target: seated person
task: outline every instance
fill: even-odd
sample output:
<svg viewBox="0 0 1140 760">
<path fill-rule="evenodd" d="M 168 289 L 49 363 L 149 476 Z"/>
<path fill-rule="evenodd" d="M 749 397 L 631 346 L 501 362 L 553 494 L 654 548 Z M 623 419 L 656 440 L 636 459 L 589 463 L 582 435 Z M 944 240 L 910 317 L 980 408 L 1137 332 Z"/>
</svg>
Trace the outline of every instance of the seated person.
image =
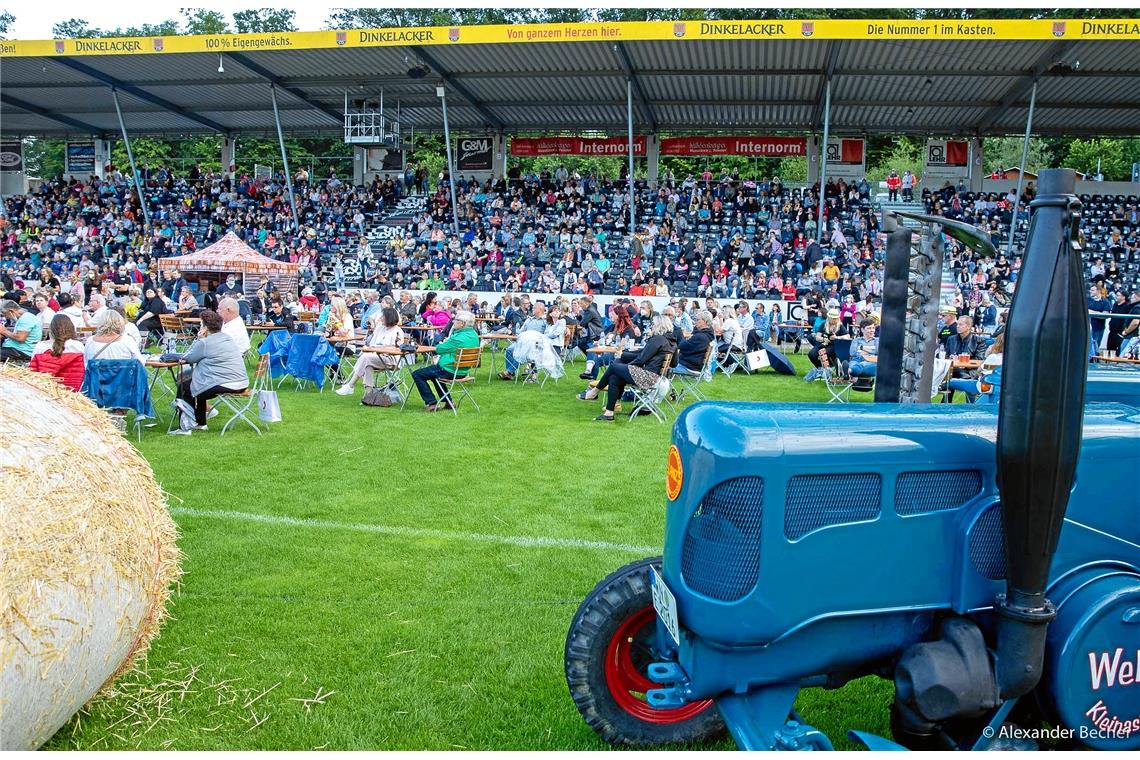
<svg viewBox="0 0 1140 760">
<path fill-rule="evenodd" d="M 841 322 L 840 309 L 832 307 L 828 310 L 826 319 L 812 335 L 813 348 L 808 352 L 808 357 L 813 366 L 819 369 L 822 365 L 820 355 L 821 351 L 826 351 L 830 367 L 835 367 L 837 359 L 834 344 L 834 340 L 849 338 L 851 334 L 849 328 Z"/>
<path fill-rule="evenodd" d="M 639 388 L 648 389 L 653 387 L 665 371 L 665 359 L 676 350 L 673 334 L 673 321 L 661 314 L 653 318 L 651 335 L 640 352 L 628 362 L 616 361 L 609 365 L 600 379 L 585 391 L 578 395 L 579 400 L 595 400 L 603 389 L 608 392 L 605 411 L 594 420 L 599 421 L 613 421 L 616 406 L 628 384 L 634 384 Z"/>
<path fill-rule="evenodd" d="M 76 392 L 80 391 L 83 382 L 85 365 L 83 344 L 76 339 L 77 334 L 72 320 L 67 315 L 57 314 L 52 317 L 49 327 L 50 339 L 39 343 L 34 350 L 29 366 L 31 370 L 51 375 L 57 378 L 62 384 Z"/>
<path fill-rule="evenodd" d="M 219 304 L 218 313 L 223 321 L 222 331 L 231 337 L 238 349 L 244 354 L 250 347 L 250 338 L 245 324 L 240 316 L 238 303 L 233 297 L 223 297 Z"/>
<path fill-rule="evenodd" d="M 268 322 L 276 326 L 281 326 L 286 328 L 289 333 L 296 332 L 296 321 L 294 316 L 291 311 L 285 308 L 282 301 L 276 299 L 272 301 L 267 317 Z"/>
<path fill-rule="evenodd" d="M 698 374 L 703 371 L 703 365 L 708 346 L 715 341 L 715 336 L 711 325 L 713 316 L 707 310 L 701 309 L 693 317 L 693 329 L 692 334 L 678 343 L 678 367 Z"/>
<path fill-rule="evenodd" d="M 525 332 L 531 331 L 545 334 L 547 326 L 545 302 L 537 301 L 533 305 L 531 315 L 523 322 L 519 331 L 520 335 Z M 518 368 L 519 362 L 514 356 L 513 346 L 504 353 L 506 369 L 498 374 L 501 380 L 513 381 Z"/>
<path fill-rule="evenodd" d="M 96 325 L 95 334 L 87 341 L 84 351 L 86 364 L 97 359 L 135 359 L 145 365 L 145 359 L 140 350 L 138 340 L 130 335 L 127 330 L 128 323 L 123 315 L 114 310 L 106 309 Z"/>
<path fill-rule="evenodd" d="M 162 334 L 163 330 L 159 316 L 167 313 L 166 304 L 158 293 L 157 289 L 153 287 L 146 287 L 144 294 L 145 298 L 139 307 L 137 317 L 134 321 L 139 330 Z"/>
<path fill-rule="evenodd" d="M 1000 398 L 1001 375 L 1005 333 L 1001 332 L 996 336 L 986 355 L 978 378 L 953 378 L 948 381 L 948 388 L 951 392 L 956 391 L 961 391 L 967 394 L 967 400 L 973 398 L 979 403 L 997 403 Z"/>
<path fill-rule="evenodd" d="M 736 312 L 733 307 L 725 306 L 720 311 L 719 317 L 720 319 L 718 353 L 722 355 L 727 354 L 730 350 L 741 351 L 746 350 L 746 338 L 736 317 Z"/>
<path fill-rule="evenodd" d="M 849 374 L 853 377 L 875 377 L 877 366 L 878 338 L 876 336 L 876 323 L 870 319 L 865 319 L 860 324 L 860 336 L 855 338 L 851 343 L 849 362 Z"/>
<path fill-rule="evenodd" d="M 0 361 L 10 361 L 25 362 L 29 361 L 42 334 L 42 325 L 38 316 L 29 312 L 13 300 L 2 300 L 0 304 L 0 316 L 12 323 L 12 327 L 0 326 L 0 337 L 4 338 L 0 344 Z"/>
<path fill-rule="evenodd" d="M 362 378 L 366 389 L 375 388 L 375 372 L 380 371 L 393 371 L 399 367 L 401 356 L 363 352 L 352 373 L 343 385 L 334 392 L 340 395 L 351 395 L 355 389 L 356 382 Z M 406 340 L 404 331 L 399 327 L 400 317 L 395 308 L 385 306 L 373 319 L 374 328 L 366 342 L 367 347 L 396 347 L 402 345 Z"/>
<path fill-rule="evenodd" d="M 945 351 L 947 358 L 953 361 L 960 356 L 972 360 L 981 360 L 985 356 L 986 350 L 985 342 L 977 335 L 973 333 L 973 318 L 968 315 L 961 315 L 957 319 L 955 332 L 948 337 L 945 342 Z M 979 374 L 978 370 L 974 370 L 962 368 L 953 368 L 951 378 L 976 380 Z M 945 398 L 946 403 L 952 403 L 955 389 L 951 388 Z M 972 403 L 976 400 L 977 394 L 967 392 L 967 402 Z"/>
<path fill-rule="evenodd" d="M 633 320 L 633 316 L 628 308 L 620 304 L 612 306 L 611 314 L 613 322 L 607 341 L 617 345 L 628 345 L 642 336 L 641 330 Z M 615 354 L 608 352 L 603 353 L 587 353 L 588 358 L 585 371 L 578 377 L 591 380 L 597 377 L 599 367 L 606 367 L 615 361 Z"/>
<path fill-rule="evenodd" d="M 229 335 L 223 332 L 222 317 L 212 310 L 203 310 L 201 314 L 202 326 L 197 339 L 182 360 L 192 366 L 192 370 L 183 373 L 179 380 L 177 397 L 174 403 L 184 416 L 180 428 L 170 431 L 174 435 L 190 435 L 193 429 L 207 430 L 207 404 L 209 400 L 225 393 L 245 390 L 248 386 L 248 377 L 242 353 Z"/>
<path fill-rule="evenodd" d="M 438 380 L 442 378 L 450 379 L 455 375 L 465 378 L 469 370 L 460 370 L 456 373 L 455 360 L 458 350 L 465 348 L 478 348 L 480 342 L 478 334 L 474 328 L 475 318 L 471 312 L 461 311 L 455 315 L 452 333 L 448 338 L 435 346 L 434 351 L 440 357 L 438 362 L 424 367 L 412 373 L 412 379 L 425 404 L 424 412 L 436 412 L 443 408 L 452 408 L 453 404 L 448 400 L 438 404 L 432 389 L 432 385 L 441 398 L 446 397 L 446 392 Z"/>
</svg>

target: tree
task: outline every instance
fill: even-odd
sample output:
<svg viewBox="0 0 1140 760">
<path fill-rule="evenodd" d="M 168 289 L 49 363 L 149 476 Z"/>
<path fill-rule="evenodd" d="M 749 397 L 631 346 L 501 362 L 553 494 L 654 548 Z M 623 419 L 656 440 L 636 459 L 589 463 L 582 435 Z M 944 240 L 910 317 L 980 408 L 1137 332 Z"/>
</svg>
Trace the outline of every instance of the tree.
<svg viewBox="0 0 1140 760">
<path fill-rule="evenodd" d="M 90 38 L 103 35 L 98 29 L 91 26 L 86 20 L 77 18 L 71 18 L 53 25 L 52 30 L 53 38 L 59 39 L 74 38 Z"/>
<path fill-rule="evenodd" d="M 6 38 L 6 35 L 11 26 L 15 21 L 15 17 L 10 13 L 6 11 L 0 11 L 0 39 Z"/>
<path fill-rule="evenodd" d="M 182 8 L 182 14 L 186 22 L 186 34 L 199 35 L 224 34 L 231 31 L 224 15 L 220 12 L 201 8 Z"/>
<path fill-rule="evenodd" d="M 237 33 L 256 33 L 287 32 L 296 31 L 295 20 L 295 11 L 288 9 L 262 8 L 258 9 L 251 9 L 234 12 L 233 17 Z"/>
<path fill-rule="evenodd" d="M 1024 138 L 1018 137 L 996 137 L 983 139 L 983 171 L 988 174 L 1000 169 L 1006 169 L 1020 166 Z M 1042 168 L 1054 166 L 1054 154 L 1046 140 L 1031 137 L 1025 170 L 1035 172 Z"/>
<path fill-rule="evenodd" d="M 1131 177 L 1131 166 L 1133 161 L 1140 159 L 1134 152 L 1131 156 L 1126 154 L 1126 141 L 1109 139 L 1076 139 L 1069 145 L 1067 154 L 1061 165 L 1085 173 L 1091 177 L 1097 174 L 1098 162 L 1105 181 L 1129 181 Z M 1133 143 L 1137 141 L 1127 141 Z"/>
</svg>

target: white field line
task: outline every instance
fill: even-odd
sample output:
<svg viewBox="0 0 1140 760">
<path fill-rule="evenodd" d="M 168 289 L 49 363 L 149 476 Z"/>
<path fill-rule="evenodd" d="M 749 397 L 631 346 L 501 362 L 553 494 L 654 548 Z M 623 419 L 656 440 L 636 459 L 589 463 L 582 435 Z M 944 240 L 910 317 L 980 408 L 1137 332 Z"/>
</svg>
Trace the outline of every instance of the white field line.
<svg viewBox="0 0 1140 760">
<path fill-rule="evenodd" d="M 326 520 L 262 514 L 227 510 L 202 510 L 186 507 L 171 507 L 170 512 L 176 515 L 235 520 L 293 527 L 351 531 L 412 538 L 421 538 L 510 545 L 531 548 L 557 548 L 590 549 L 621 552 L 647 556 L 660 553 L 660 548 L 647 546 L 569 538 L 513 536 L 398 526 L 391 526 L 363 523 L 348 523 Z"/>
</svg>

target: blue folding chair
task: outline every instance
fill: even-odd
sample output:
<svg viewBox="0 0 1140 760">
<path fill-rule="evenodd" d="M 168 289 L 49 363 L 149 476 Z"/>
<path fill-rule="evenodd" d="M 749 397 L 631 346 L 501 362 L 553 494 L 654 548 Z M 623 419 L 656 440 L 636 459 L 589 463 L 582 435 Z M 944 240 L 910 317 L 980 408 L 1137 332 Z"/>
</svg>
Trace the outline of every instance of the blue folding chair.
<svg viewBox="0 0 1140 760">
<path fill-rule="evenodd" d="M 142 420 L 155 417 L 149 384 L 149 379 L 144 365 L 135 359 L 95 359 L 87 362 L 81 392 L 96 403 L 100 408 L 131 410 L 135 412 L 134 424 L 140 441 Z"/>
</svg>

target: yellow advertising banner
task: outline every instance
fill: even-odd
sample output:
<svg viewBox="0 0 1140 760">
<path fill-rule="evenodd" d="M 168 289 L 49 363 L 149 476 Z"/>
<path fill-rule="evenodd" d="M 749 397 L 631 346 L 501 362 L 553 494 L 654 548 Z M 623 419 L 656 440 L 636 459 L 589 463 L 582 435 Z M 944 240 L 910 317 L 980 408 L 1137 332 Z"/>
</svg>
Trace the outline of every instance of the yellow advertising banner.
<svg viewBox="0 0 1140 760">
<path fill-rule="evenodd" d="M 0 40 L 0 55 L 10 57 L 209 53 L 426 45 L 464 45 L 554 42 L 580 42 L 795 39 L 844 40 L 886 40 L 909 39 L 948 40 L 1140 40 L 1140 19 L 1113 19 L 922 21 L 892 20 L 819 20 L 745 21 L 673 21 L 367 29 L 303 32 L 20 41 Z"/>
</svg>

